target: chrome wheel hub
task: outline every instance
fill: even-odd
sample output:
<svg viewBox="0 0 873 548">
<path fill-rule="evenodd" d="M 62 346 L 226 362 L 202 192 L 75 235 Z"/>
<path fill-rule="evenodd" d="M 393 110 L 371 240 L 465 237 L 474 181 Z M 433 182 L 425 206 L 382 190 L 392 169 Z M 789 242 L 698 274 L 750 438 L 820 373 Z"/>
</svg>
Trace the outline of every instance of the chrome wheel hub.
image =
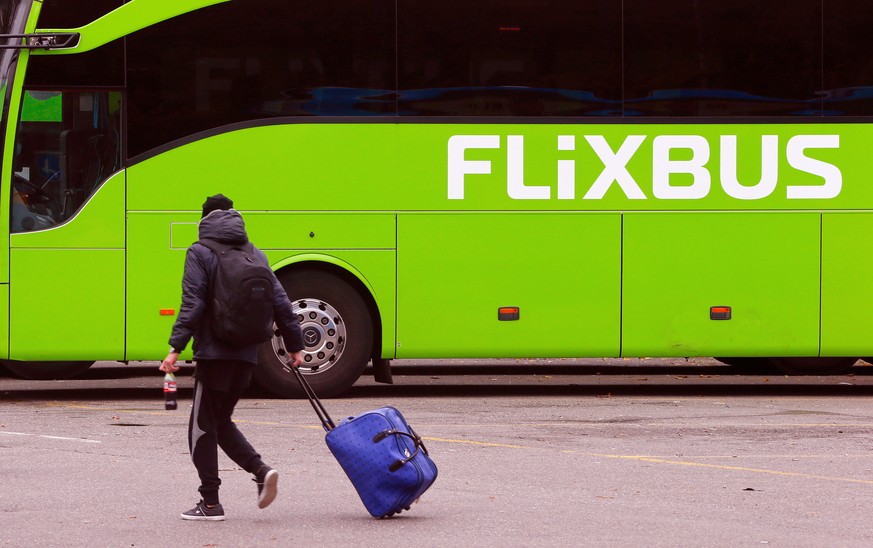
<svg viewBox="0 0 873 548">
<path fill-rule="evenodd" d="M 292 303 L 293 310 L 298 318 L 303 337 L 304 347 L 302 351 L 304 362 L 300 367 L 302 371 L 310 373 L 322 372 L 333 366 L 339 359 L 345 347 L 345 342 L 347 338 L 345 324 L 336 309 L 329 304 L 316 299 L 299 299 Z M 287 360 L 287 352 L 276 328 L 272 341 L 273 348 L 276 353 L 283 361 Z"/>
</svg>

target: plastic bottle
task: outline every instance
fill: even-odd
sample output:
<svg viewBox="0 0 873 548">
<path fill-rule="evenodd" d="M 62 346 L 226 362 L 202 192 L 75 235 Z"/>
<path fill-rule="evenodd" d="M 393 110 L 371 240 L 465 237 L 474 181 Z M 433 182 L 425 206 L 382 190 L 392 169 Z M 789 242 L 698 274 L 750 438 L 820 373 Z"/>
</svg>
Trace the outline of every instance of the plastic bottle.
<svg viewBox="0 0 873 548">
<path fill-rule="evenodd" d="M 175 376 L 169 372 L 165 374 L 163 386 L 165 401 L 165 410 L 173 410 L 177 409 L 177 403 L 176 399 L 177 385 Z"/>
</svg>

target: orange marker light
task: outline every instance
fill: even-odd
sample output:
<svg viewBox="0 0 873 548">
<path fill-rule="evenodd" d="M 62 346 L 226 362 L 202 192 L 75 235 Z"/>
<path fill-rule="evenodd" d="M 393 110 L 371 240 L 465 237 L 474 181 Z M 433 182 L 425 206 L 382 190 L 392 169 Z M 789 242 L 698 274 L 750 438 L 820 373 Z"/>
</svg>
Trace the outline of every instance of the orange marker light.
<svg viewBox="0 0 873 548">
<path fill-rule="evenodd" d="M 520 319 L 520 311 L 519 307 L 499 307 L 498 312 L 498 321 L 515 321 Z"/>
<path fill-rule="evenodd" d="M 710 308 L 710 320 L 731 320 L 731 307 L 723 306 L 715 306 Z"/>
<path fill-rule="evenodd" d="M 172 316 L 176 313 L 174 309 L 160 309 L 159 313 L 160 313 L 161 316 Z"/>
</svg>

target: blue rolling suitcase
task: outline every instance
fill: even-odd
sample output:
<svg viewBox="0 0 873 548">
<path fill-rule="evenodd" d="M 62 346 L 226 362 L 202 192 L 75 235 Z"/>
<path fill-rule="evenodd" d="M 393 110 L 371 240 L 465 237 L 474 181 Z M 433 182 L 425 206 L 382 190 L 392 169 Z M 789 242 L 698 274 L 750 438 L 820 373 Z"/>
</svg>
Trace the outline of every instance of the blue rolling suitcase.
<svg viewBox="0 0 873 548">
<path fill-rule="evenodd" d="M 339 425 L 335 425 L 301 372 L 296 368 L 290 368 L 301 384 L 327 433 L 325 439 L 329 448 L 353 484 L 366 508 L 372 516 L 382 519 L 408 509 L 435 481 L 438 471 L 421 439 L 408 424 L 400 412 L 393 407 L 387 406 L 376 409 L 342 420 Z"/>
</svg>

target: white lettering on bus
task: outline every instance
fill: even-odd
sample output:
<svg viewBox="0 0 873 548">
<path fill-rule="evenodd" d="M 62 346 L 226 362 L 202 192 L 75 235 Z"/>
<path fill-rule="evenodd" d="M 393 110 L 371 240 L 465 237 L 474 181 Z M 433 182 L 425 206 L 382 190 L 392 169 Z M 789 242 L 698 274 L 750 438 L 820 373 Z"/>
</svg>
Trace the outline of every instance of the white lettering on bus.
<svg viewBox="0 0 873 548">
<path fill-rule="evenodd" d="M 567 200 L 571 200 L 575 198 L 575 160 L 558 160 L 558 199 Z M 558 149 L 561 151 L 575 151 L 575 136 L 571 135 L 562 135 L 558 137 Z"/>
<path fill-rule="evenodd" d="M 653 148 L 653 195 L 659 199 L 700 199 L 706 197 L 710 191 L 711 181 L 710 173 L 704 165 L 709 161 L 710 155 L 709 145 L 705 138 L 698 136 L 659 136 L 654 139 Z M 670 174 L 691 174 L 693 182 L 690 186 L 674 186 L 670 184 Z M 671 160 L 670 151 L 677 149 L 689 149 L 692 153 L 691 160 Z"/>
<path fill-rule="evenodd" d="M 821 177 L 824 181 L 824 185 L 818 186 L 800 186 L 788 185 L 787 192 L 789 199 L 806 199 L 810 198 L 829 199 L 838 196 L 842 187 L 842 174 L 838 168 L 831 164 L 805 156 L 804 151 L 811 148 L 839 148 L 840 142 L 839 135 L 799 135 L 791 139 L 788 144 L 787 155 L 789 164 L 796 169 Z"/>
<path fill-rule="evenodd" d="M 479 136 L 475 135 L 455 135 L 450 138 L 448 144 L 448 160 L 449 164 L 448 175 L 448 199 L 464 199 L 465 186 L 464 181 L 466 174 L 482 174 L 486 175 L 491 173 L 491 162 L 486 160 L 473 161 L 465 159 L 465 150 L 470 149 L 496 149 L 500 147 L 500 137 L 496 135 Z"/>
<path fill-rule="evenodd" d="M 551 196 L 551 188 L 547 186 L 526 186 L 524 183 L 524 136 L 511 135 L 507 137 L 507 160 L 508 164 L 507 173 L 507 191 L 510 198 L 522 200 L 529 199 L 543 199 L 548 200 Z"/>
<path fill-rule="evenodd" d="M 698 200 L 710 195 L 712 175 L 707 167 L 711 154 L 710 144 L 705 137 L 694 135 L 655 136 L 652 147 L 652 195 L 659 200 Z M 728 196 L 742 200 L 755 200 L 769 197 L 775 192 L 779 178 L 779 136 L 763 135 L 761 139 L 761 176 L 757 183 L 740 182 L 738 176 L 737 135 L 722 135 L 719 140 L 720 157 L 719 184 Z M 819 185 L 788 185 L 786 191 L 787 199 L 832 199 L 840 194 L 842 187 L 842 173 L 836 165 L 806 156 L 808 149 L 839 149 L 840 135 L 798 135 L 789 139 L 786 152 L 788 164 L 797 171 L 820 177 L 824 183 Z M 603 165 L 603 169 L 582 198 L 586 200 L 601 200 L 615 182 L 628 199 L 643 200 L 648 198 L 628 170 L 628 164 L 646 140 L 646 135 L 629 135 L 614 151 L 602 135 L 585 135 L 585 140 Z M 466 160 L 467 149 L 501 149 L 500 135 L 453 135 L 448 142 L 448 199 L 465 199 L 465 175 L 491 175 L 493 163 L 489 160 Z M 509 197 L 518 200 L 551 200 L 551 187 L 547 185 L 526 185 L 524 181 L 524 136 L 510 134 L 507 138 L 507 171 L 506 190 Z M 561 200 L 576 199 L 576 160 L 559 158 L 557 173 L 557 198 Z M 576 137 L 572 135 L 559 135 L 557 151 L 576 151 Z M 690 158 L 679 160 L 670 157 L 673 150 L 690 150 Z M 684 184 L 675 183 L 672 175 L 682 175 Z"/>
<path fill-rule="evenodd" d="M 778 136 L 765 134 L 762 138 L 762 161 L 761 178 L 757 184 L 750 186 L 746 186 L 739 182 L 737 174 L 737 135 L 725 135 L 720 137 L 721 159 L 720 177 L 722 187 L 729 196 L 743 200 L 754 200 L 764 198 L 770 195 L 775 191 L 778 180 Z"/>
<path fill-rule="evenodd" d="M 587 141 L 604 165 L 604 169 L 582 199 L 601 199 L 613 182 L 617 182 L 628 198 L 633 199 L 646 199 L 645 195 L 626 168 L 628 162 L 645 140 L 645 136 L 632 135 L 627 137 L 619 148 L 618 152 L 613 152 L 603 136 L 584 136 Z"/>
</svg>

